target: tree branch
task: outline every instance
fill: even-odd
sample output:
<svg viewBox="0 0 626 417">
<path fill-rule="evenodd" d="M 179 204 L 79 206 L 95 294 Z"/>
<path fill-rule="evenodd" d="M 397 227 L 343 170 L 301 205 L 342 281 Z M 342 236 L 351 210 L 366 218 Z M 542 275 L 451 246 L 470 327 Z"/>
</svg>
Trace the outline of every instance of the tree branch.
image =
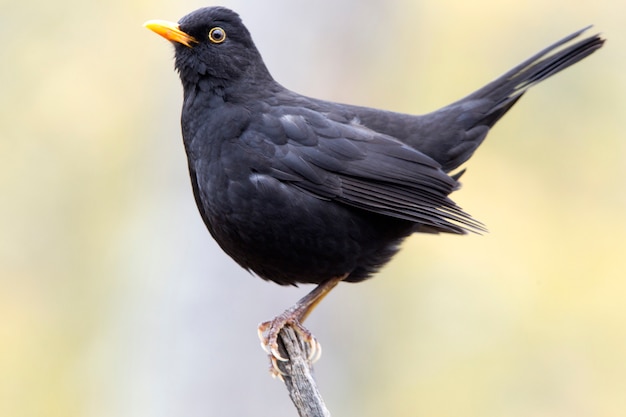
<svg viewBox="0 0 626 417">
<path fill-rule="evenodd" d="M 289 326 L 285 326 L 279 333 L 279 350 L 282 356 L 289 359 L 285 362 L 277 361 L 279 369 L 283 372 L 282 376 L 285 384 L 289 392 L 290 397 L 297 409 L 300 417 L 332 417 L 326 406 L 314 380 L 312 367 L 308 357 L 308 344 L 302 341 L 301 335 L 296 332 Z"/>
</svg>

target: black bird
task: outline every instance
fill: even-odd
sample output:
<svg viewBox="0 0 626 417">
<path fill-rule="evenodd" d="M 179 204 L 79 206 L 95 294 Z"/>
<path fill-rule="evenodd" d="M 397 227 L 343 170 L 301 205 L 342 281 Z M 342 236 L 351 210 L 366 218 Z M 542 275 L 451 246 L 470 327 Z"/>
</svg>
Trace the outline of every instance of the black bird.
<svg viewBox="0 0 626 417">
<path fill-rule="evenodd" d="M 417 232 L 460 234 L 483 230 L 482 225 L 462 210 L 447 196 L 458 188 L 461 172 L 450 174 L 471 156 L 494 124 L 517 102 L 527 89 L 588 56 L 604 45 L 604 39 L 596 35 L 574 42 L 586 29 L 580 30 L 551 45 L 472 94 L 435 112 L 418 116 L 330 102 L 302 96 L 283 87 L 272 78 L 239 15 L 223 7 L 209 7 L 193 11 L 178 22 L 150 21 L 144 25 L 175 44 L 175 65 L 183 85 L 182 132 L 195 199 L 204 223 L 221 248 L 240 265 L 262 278 L 283 285 L 318 284 L 314 290 L 281 315 L 259 326 L 262 343 L 274 358 L 282 360 L 277 350 L 277 335 L 287 323 L 306 336 L 314 351 L 318 343 L 300 324 L 317 304 L 339 281 L 358 282 L 368 278 L 390 260 L 405 237 Z"/>
</svg>

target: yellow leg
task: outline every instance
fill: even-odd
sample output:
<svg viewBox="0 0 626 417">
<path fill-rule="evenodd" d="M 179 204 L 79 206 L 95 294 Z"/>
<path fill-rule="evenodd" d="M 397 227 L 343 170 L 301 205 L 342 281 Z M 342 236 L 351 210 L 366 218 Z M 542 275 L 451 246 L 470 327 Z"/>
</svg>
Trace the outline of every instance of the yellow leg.
<svg viewBox="0 0 626 417">
<path fill-rule="evenodd" d="M 278 336 L 283 327 L 291 325 L 294 330 L 300 334 L 309 345 L 310 359 L 318 359 L 321 352 L 321 347 L 312 334 L 301 324 L 315 308 L 328 294 L 338 283 L 345 279 L 348 274 L 333 278 L 320 284 L 291 307 L 275 318 L 273 320 L 261 323 L 258 328 L 259 337 L 263 348 L 269 354 L 273 365 L 273 369 L 272 373 L 280 372 L 276 365 L 276 360 L 285 361 L 288 359 L 282 357 L 278 350 Z"/>
<path fill-rule="evenodd" d="M 330 292 L 341 281 L 346 278 L 347 274 L 331 279 L 320 284 L 296 303 L 296 307 L 299 305 L 305 307 L 301 310 L 298 322 L 303 323 L 309 315 L 315 308 Z"/>
</svg>

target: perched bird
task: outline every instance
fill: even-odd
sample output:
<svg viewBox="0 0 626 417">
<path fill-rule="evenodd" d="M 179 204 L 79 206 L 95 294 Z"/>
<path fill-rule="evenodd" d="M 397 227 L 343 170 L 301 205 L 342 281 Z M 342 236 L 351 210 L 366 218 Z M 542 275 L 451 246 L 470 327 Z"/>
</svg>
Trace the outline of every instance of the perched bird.
<svg viewBox="0 0 626 417">
<path fill-rule="evenodd" d="M 149 20 L 145 26 L 175 44 L 175 65 L 183 85 L 182 131 L 194 196 L 204 223 L 221 248 L 240 265 L 262 278 L 282 285 L 317 284 L 315 289 L 282 314 L 258 327 L 263 345 L 274 359 L 283 360 L 278 351 L 277 336 L 284 325 L 290 325 L 306 337 L 314 351 L 318 344 L 301 323 L 317 304 L 339 281 L 358 282 L 368 278 L 390 260 L 405 237 L 417 232 L 464 234 L 484 227 L 461 209 L 447 196 L 459 187 L 460 172 L 449 174 L 471 157 L 494 124 L 517 102 L 527 89 L 595 52 L 605 41 L 598 35 L 575 41 L 586 29 L 580 30 L 551 45 L 472 94 L 437 111 L 418 116 L 337 103 L 306 97 L 284 88 L 272 78 L 239 15 L 224 7 L 208 7 L 192 12 L 176 23 Z"/>
</svg>

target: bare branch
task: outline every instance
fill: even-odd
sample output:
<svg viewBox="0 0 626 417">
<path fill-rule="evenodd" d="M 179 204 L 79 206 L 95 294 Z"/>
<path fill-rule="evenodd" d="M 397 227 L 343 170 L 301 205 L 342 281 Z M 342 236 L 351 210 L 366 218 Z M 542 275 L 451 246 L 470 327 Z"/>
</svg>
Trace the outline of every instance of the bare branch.
<svg viewBox="0 0 626 417">
<path fill-rule="evenodd" d="M 283 373 L 283 379 L 288 390 L 291 398 L 298 411 L 300 417 L 332 417 L 326 406 L 314 380 L 313 371 L 310 361 L 308 359 L 308 344 L 303 341 L 300 335 L 289 326 L 285 326 L 279 333 L 279 348 L 281 355 L 289 359 L 285 362 L 278 361 L 279 368 Z"/>
</svg>

